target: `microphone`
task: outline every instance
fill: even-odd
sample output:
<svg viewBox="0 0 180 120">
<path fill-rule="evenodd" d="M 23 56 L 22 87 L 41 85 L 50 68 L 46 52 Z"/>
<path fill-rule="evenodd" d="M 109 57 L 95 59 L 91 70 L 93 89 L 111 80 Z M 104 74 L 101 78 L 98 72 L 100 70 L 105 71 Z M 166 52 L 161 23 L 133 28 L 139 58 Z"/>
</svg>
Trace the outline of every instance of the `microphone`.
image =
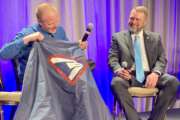
<svg viewBox="0 0 180 120">
<path fill-rule="evenodd" d="M 128 63 L 125 61 L 123 61 L 122 64 L 122 68 L 127 69 L 128 69 Z M 135 64 L 133 64 L 129 70 L 133 71 L 134 69 L 135 71 Z"/>
<path fill-rule="evenodd" d="M 125 69 L 127 69 L 128 65 L 129 64 L 125 61 L 122 62 L 122 67 Z"/>
<path fill-rule="evenodd" d="M 87 41 L 88 36 L 90 35 L 94 26 L 92 23 L 89 23 L 84 34 L 82 38 L 82 41 Z"/>
<path fill-rule="evenodd" d="M 129 73 L 131 74 L 131 78 L 132 82 L 131 80 L 132 83 L 130 84 L 134 85 L 136 80 L 136 78 L 133 74 Z M 128 63 L 125 61 L 122 62 L 122 67 L 127 70 L 128 68 Z M 129 69 L 132 70 L 135 68 L 135 65 L 134 65 Z"/>
</svg>

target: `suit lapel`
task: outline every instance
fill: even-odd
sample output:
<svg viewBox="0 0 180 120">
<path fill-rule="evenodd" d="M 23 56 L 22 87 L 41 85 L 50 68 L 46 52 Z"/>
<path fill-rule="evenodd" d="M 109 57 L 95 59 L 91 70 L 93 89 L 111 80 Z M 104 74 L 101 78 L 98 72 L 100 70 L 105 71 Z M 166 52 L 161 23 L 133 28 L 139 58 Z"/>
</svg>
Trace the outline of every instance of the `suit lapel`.
<svg viewBox="0 0 180 120">
<path fill-rule="evenodd" d="M 145 31 L 144 30 L 143 37 L 144 35 L 144 40 L 145 48 L 147 56 L 148 62 L 150 62 L 151 55 L 153 55 L 149 52 L 151 49 L 152 42 L 151 44 L 152 41 L 151 38 L 147 32 Z M 129 49 L 131 55 L 134 60 L 134 50 L 132 38 L 130 32 L 127 32 L 126 36 L 127 40 L 127 43 L 126 43 Z"/>
<path fill-rule="evenodd" d="M 153 41 L 152 41 L 150 36 L 145 30 L 143 34 L 144 40 L 145 48 L 148 61 L 149 65 L 151 61 L 150 59 L 151 57 L 152 59 L 153 53 L 151 53 L 152 47 L 153 46 L 151 46 Z M 129 50 L 133 60 L 134 60 L 134 50 L 132 38 L 130 32 L 128 32 L 125 34 L 126 41 L 125 45 L 126 43 L 127 46 Z"/>
<path fill-rule="evenodd" d="M 144 35 L 144 40 L 145 48 L 147 56 L 148 62 L 150 62 L 151 55 L 152 55 L 149 51 L 151 50 L 152 46 L 151 47 L 152 43 L 150 42 L 152 42 L 151 38 L 147 32 L 145 31 L 144 30 L 143 37 Z M 126 41 L 127 46 L 129 49 L 131 55 L 134 60 L 134 50 L 132 38 L 130 32 L 128 32 L 126 33 L 126 37 L 127 41 L 126 39 L 127 43 Z"/>
<path fill-rule="evenodd" d="M 152 48 L 151 44 L 152 45 L 151 41 L 152 42 L 150 37 L 148 33 L 144 31 L 143 35 L 144 37 L 144 41 L 146 53 L 148 61 L 149 62 L 151 62 L 150 58 L 151 58 L 152 53 L 150 52 Z"/>
<path fill-rule="evenodd" d="M 127 46 L 129 49 L 131 55 L 134 60 L 134 54 L 133 45 L 132 38 L 130 32 L 127 32 L 126 36 L 127 38 Z"/>
</svg>

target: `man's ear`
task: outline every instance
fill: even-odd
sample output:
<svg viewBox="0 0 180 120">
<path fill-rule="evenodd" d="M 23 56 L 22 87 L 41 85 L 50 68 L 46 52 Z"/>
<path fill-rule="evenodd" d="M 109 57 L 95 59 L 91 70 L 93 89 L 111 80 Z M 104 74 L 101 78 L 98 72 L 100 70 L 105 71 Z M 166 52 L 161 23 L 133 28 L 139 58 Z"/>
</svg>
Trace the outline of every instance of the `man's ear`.
<svg viewBox="0 0 180 120">
<path fill-rule="evenodd" d="M 129 26 L 132 26 L 133 23 L 129 20 L 128 23 Z"/>
<path fill-rule="evenodd" d="M 38 17 L 37 19 L 38 23 L 41 27 L 42 25 L 42 23 L 40 19 Z"/>
<path fill-rule="evenodd" d="M 145 28 L 148 22 L 148 16 L 146 16 L 144 22 L 144 26 Z"/>
</svg>

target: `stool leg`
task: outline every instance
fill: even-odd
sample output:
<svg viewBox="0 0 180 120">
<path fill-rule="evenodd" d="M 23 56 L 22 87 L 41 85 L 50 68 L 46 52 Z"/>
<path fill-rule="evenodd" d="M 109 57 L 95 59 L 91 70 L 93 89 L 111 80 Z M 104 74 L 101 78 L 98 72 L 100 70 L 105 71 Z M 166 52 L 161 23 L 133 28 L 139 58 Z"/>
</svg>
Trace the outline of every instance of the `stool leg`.
<svg viewBox="0 0 180 120">
<path fill-rule="evenodd" d="M 113 111 L 113 120 L 116 120 L 117 114 L 117 103 L 115 98 L 114 98 Z"/>
<path fill-rule="evenodd" d="M 0 120 L 4 120 L 4 115 L 3 110 L 1 104 L 0 106 Z"/>
<path fill-rule="evenodd" d="M 123 110 L 119 109 L 119 105 L 120 106 L 118 103 L 116 99 L 114 99 L 113 112 L 113 120 L 122 120 L 123 114 Z"/>
</svg>

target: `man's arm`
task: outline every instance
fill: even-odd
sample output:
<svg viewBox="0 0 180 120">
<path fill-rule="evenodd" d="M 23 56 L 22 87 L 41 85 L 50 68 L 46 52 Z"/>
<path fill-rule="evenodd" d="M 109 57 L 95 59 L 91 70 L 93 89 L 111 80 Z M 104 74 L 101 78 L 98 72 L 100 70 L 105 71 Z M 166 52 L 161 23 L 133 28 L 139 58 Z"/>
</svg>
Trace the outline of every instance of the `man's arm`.
<svg viewBox="0 0 180 120">
<path fill-rule="evenodd" d="M 150 74 L 147 76 L 146 80 L 145 87 L 152 88 L 154 88 L 156 85 L 159 78 L 165 71 L 166 66 L 167 62 L 167 61 L 164 49 L 162 45 L 160 35 L 158 35 L 158 41 L 157 48 L 158 48 L 156 52 L 157 52 L 157 60 L 156 60 L 154 68 L 152 69 Z"/>
<path fill-rule="evenodd" d="M 112 36 L 111 46 L 109 50 L 109 54 L 108 57 L 109 61 L 108 59 L 109 64 L 113 71 L 113 72 L 117 72 L 115 71 L 122 68 L 121 67 L 119 63 L 119 58 L 120 60 L 119 56 L 120 58 L 119 54 L 120 54 L 118 50 L 119 50 L 119 45 L 118 47 L 117 39 L 115 35 Z"/>
<path fill-rule="evenodd" d="M 17 34 L 15 38 L 14 40 L 13 38 L 13 41 L 4 45 L 0 50 L 0 59 L 12 59 L 18 55 L 23 47 L 25 47 L 25 45 L 22 39 L 24 37 L 24 33 L 22 32 L 21 32 Z"/>
<path fill-rule="evenodd" d="M 112 41 L 110 50 L 109 51 L 109 63 L 112 69 L 116 76 L 120 77 L 125 80 L 131 80 L 132 78 L 131 74 L 131 70 L 127 68 L 123 68 L 120 64 L 120 58 L 121 60 L 120 56 L 121 57 L 120 55 L 122 51 L 120 51 L 119 44 L 118 45 L 116 35 L 112 37 Z"/>
<path fill-rule="evenodd" d="M 13 38 L 13 41 L 4 45 L 0 50 L 0 59 L 12 59 L 18 56 L 23 48 L 25 48 L 30 42 L 35 41 L 42 40 L 44 38 L 42 34 L 38 32 L 36 32 L 31 29 L 24 29 L 24 30 L 17 34 L 15 38 L 14 40 Z"/>
<path fill-rule="evenodd" d="M 156 54 L 158 54 L 156 62 L 154 68 L 153 67 L 152 72 L 159 73 L 160 75 L 164 73 L 166 68 L 167 61 L 165 51 L 162 44 L 161 39 L 159 34 L 158 37 L 158 42 L 157 46 L 158 50 L 157 51 L 158 53 Z"/>
</svg>

